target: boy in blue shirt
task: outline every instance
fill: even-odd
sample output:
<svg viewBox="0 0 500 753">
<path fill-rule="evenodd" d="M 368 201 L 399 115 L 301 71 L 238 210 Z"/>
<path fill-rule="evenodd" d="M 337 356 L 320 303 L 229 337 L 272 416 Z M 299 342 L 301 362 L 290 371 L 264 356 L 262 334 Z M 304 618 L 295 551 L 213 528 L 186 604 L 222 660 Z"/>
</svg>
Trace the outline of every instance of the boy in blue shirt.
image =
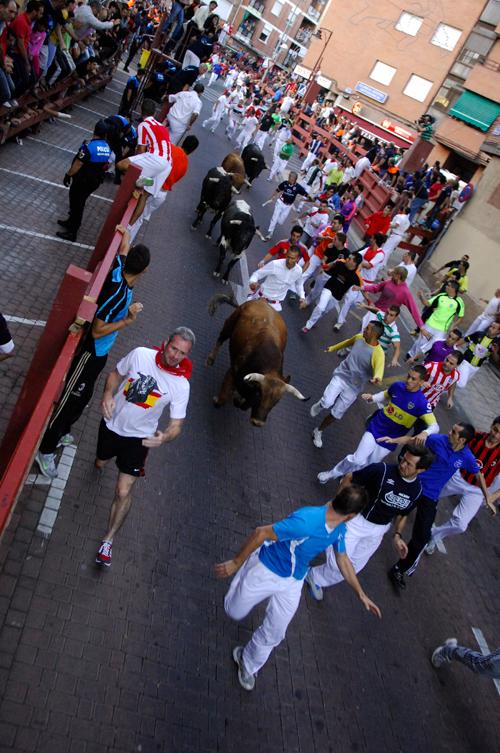
<svg viewBox="0 0 500 753">
<path fill-rule="evenodd" d="M 417 510 L 406 557 L 402 558 L 389 570 L 388 575 L 394 586 L 399 589 L 406 589 L 405 575 L 413 575 L 424 549 L 431 537 L 431 530 L 436 515 L 437 505 L 441 491 L 457 470 L 462 469 L 475 475 L 485 498 L 489 497 L 487 487 L 479 465 L 471 450 L 466 446 L 476 433 L 474 427 L 467 423 L 461 422 L 453 425 L 448 434 L 436 434 L 430 436 L 423 432 L 413 437 L 408 436 L 396 438 L 380 437 L 377 441 L 392 445 L 401 444 L 412 440 L 425 446 L 434 454 L 435 458 L 430 468 L 421 475 L 422 494 L 417 504 Z M 394 535 L 400 538 L 407 519 L 402 518 L 397 523 Z"/>
<path fill-rule="evenodd" d="M 273 648 L 283 640 L 288 625 L 298 608 L 304 579 L 312 559 L 332 545 L 337 564 L 348 585 L 353 589 L 366 609 L 381 618 L 380 609 L 365 595 L 345 550 L 344 539 L 346 522 L 354 517 L 367 503 L 368 498 L 363 487 L 353 484 L 339 491 L 334 499 L 325 505 L 300 508 L 283 520 L 273 524 L 256 528 L 233 559 L 216 565 L 215 574 L 219 579 L 235 575 L 225 598 L 224 605 L 226 613 L 235 620 L 241 620 L 260 602 L 268 600 L 263 624 L 256 630 L 245 647 L 238 646 L 233 649 L 233 658 L 238 667 L 239 684 L 247 691 L 255 687 L 255 675 L 267 660 Z"/>
</svg>

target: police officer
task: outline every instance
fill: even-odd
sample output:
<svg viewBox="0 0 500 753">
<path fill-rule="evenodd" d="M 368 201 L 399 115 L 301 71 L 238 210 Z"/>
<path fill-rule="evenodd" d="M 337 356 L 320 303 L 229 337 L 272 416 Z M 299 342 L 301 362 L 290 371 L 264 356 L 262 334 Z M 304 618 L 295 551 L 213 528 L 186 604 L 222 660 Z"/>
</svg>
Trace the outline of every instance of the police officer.
<svg viewBox="0 0 500 753">
<path fill-rule="evenodd" d="M 134 153 L 137 142 L 137 131 L 127 118 L 122 115 L 115 115 L 105 118 L 103 121 L 106 127 L 106 140 L 115 156 L 115 165 L 124 158 Z M 121 173 L 115 167 L 115 173 L 114 184 L 121 184 Z"/>
<path fill-rule="evenodd" d="M 85 204 L 88 198 L 98 187 L 103 181 L 111 156 L 111 148 L 105 139 L 107 131 L 104 121 L 100 120 L 95 126 L 93 137 L 88 143 L 84 141 L 74 159 L 69 170 L 64 177 L 63 182 L 66 187 L 70 187 L 69 194 L 69 216 L 67 220 L 58 220 L 58 224 L 62 226 L 65 230 L 55 233 L 58 237 L 71 242 L 75 242 L 82 221 Z"/>
</svg>

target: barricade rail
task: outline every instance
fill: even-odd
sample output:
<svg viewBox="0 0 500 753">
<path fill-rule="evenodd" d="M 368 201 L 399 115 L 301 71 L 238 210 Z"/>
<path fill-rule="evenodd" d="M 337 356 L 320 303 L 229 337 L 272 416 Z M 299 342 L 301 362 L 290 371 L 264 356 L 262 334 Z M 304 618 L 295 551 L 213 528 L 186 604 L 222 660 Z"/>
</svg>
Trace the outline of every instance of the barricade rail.
<svg viewBox="0 0 500 753">
<path fill-rule="evenodd" d="M 137 203 L 133 190 L 141 171 L 135 167 L 129 167 L 103 225 L 87 270 L 71 265 L 67 269 L 50 311 L 47 322 L 34 354 L 13 414 L 10 420 L 0 448 L 0 538 L 7 526 L 54 407 L 62 391 L 65 379 L 86 327 L 92 322 L 97 308 L 96 302 L 120 245 L 122 236 L 115 228 L 119 223 L 127 227 Z"/>
<path fill-rule="evenodd" d="M 75 73 L 46 90 L 40 91 L 36 94 L 26 94 L 19 99 L 19 107 L 12 110 L 5 110 L 0 115 L 0 145 L 47 120 L 63 110 L 89 97 L 97 91 L 104 89 L 107 84 L 111 82 L 115 66 L 114 62 L 105 65 L 92 77 L 83 82 Z"/>
</svg>

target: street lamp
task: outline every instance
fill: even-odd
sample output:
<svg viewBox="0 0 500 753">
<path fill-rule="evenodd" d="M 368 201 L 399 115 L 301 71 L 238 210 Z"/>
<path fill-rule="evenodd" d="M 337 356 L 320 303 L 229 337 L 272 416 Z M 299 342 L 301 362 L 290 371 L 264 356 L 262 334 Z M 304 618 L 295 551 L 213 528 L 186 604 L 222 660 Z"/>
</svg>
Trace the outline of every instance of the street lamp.
<svg viewBox="0 0 500 753">
<path fill-rule="evenodd" d="M 314 34 L 317 39 L 322 40 L 323 36 L 322 32 L 324 32 L 326 38 L 322 49 L 316 61 L 310 76 L 309 85 L 304 96 L 304 101 L 307 102 L 317 74 L 319 73 L 320 66 L 322 62 L 324 54 L 333 34 L 333 30 L 323 27 L 319 27 Z"/>
</svg>

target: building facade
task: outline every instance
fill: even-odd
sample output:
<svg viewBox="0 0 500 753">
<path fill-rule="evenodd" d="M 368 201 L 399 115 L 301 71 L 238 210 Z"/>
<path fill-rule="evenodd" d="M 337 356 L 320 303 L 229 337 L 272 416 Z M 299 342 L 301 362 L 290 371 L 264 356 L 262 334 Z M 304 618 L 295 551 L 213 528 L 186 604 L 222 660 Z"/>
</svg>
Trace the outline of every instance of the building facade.
<svg viewBox="0 0 500 753">
<path fill-rule="evenodd" d="M 233 39 L 236 43 L 265 59 L 269 59 L 282 68 L 291 70 L 302 61 L 316 32 L 319 23 L 328 5 L 328 0 L 262 0 L 245 0 L 234 6 L 234 12 L 230 19 L 234 30 Z"/>
</svg>

